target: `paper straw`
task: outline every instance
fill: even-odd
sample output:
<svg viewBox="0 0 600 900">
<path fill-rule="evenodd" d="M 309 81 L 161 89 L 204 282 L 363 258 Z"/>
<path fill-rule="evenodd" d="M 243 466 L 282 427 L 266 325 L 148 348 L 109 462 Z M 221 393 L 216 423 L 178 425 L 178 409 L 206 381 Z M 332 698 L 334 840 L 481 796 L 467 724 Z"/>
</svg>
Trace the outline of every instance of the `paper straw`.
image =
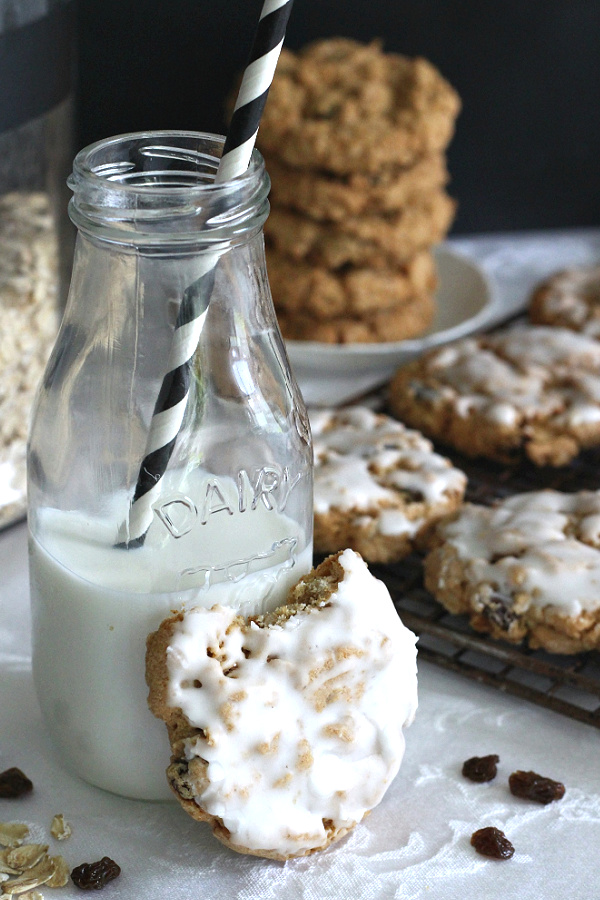
<svg viewBox="0 0 600 900">
<path fill-rule="evenodd" d="M 153 518 L 152 506 L 160 492 L 161 482 L 174 448 L 184 417 L 189 393 L 190 367 L 204 325 L 214 281 L 214 271 L 221 253 L 213 252 L 203 257 L 201 275 L 184 293 L 175 326 L 167 373 L 163 380 L 152 417 L 144 459 L 141 464 L 128 519 L 121 531 L 121 547 L 141 546 Z M 248 62 L 244 72 L 215 180 L 218 184 L 245 173 L 249 164 L 261 118 L 282 46 L 293 0 L 265 0 L 262 9 Z"/>
<path fill-rule="evenodd" d="M 261 118 L 284 40 L 286 27 L 294 0 L 265 0 L 263 6 L 250 56 L 243 75 L 216 178 L 217 182 L 226 181 L 242 173 L 247 169 L 255 142 Z"/>
</svg>

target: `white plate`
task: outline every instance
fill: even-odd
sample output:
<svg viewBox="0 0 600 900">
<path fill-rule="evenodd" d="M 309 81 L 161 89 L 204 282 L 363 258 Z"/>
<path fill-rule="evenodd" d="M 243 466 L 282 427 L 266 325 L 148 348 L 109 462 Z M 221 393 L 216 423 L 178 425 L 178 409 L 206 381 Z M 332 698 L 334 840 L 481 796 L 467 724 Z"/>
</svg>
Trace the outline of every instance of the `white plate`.
<svg viewBox="0 0 600 900">
<path fill-rule="evenodd" d="M 288 340 L 286 345 L 291 365 L 307 405 L 312 406 L 336 405 L 347 402 L 383 384 L 389 380 L 399 366 L 429 348 L 489 327 L 514 311 L 503 308 L 495 301 L 491 287 L 483 271 L 469 259 L 445 247 L 439 247 L 434 250 L 438 269 L 439 286 L 436 296 L 438 311 L 432 326 L 422 338 L 398 342 L 338 345 L 315 342 Z"/>
</svg>

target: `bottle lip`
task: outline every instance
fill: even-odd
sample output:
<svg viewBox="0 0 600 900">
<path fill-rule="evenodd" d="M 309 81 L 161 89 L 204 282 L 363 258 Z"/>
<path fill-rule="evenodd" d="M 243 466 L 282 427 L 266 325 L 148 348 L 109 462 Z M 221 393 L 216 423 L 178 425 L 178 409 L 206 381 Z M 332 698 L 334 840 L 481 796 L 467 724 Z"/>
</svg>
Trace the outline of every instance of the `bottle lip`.
<svg viewBox="0 0 600 900">
<path fill-rule="evenodd" d="M 97 237 L 122 243 L 155 243 L 219 242 L 247 236 L 261 228 L 268 214 L 268 195 L 270 183 L 261 154 L 255 148 L 246 172 L 226 182 L 214 182 L 225 139 L 222 135 L 182 130 L 155 130 L 121 134 L 95 142 L 79 151 L 74 160 L 72 173 L 67 182 L 73 193 L 68 212 L 79 229 Z"/>
</svg>

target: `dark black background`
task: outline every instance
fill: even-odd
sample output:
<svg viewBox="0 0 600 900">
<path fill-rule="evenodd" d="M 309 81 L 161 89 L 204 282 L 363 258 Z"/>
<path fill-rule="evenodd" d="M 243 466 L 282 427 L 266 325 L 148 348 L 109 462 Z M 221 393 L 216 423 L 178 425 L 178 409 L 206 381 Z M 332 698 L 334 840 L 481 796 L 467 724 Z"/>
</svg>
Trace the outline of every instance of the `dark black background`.
<svg viewBox="0 0 600 900">
<path fill-rule="evenodd" d="M 285 44 L 294 49 L 317 37 L 341 35 L 362 39 L 382 38 L 387 50 L 428 57 L 458 90 L 464 105 L 448 155 L 452 180 L 450 191 L 460 202 L 453 233 L 600 225 L 600 0 L 321 0 L 295 0 Z M 79 146 L 119 132 L 159 128 L 179 128 L 223 132 L 223 102 L 238 72 L 243 68 L 263 0 L 79 0 Z"/>
</svg>

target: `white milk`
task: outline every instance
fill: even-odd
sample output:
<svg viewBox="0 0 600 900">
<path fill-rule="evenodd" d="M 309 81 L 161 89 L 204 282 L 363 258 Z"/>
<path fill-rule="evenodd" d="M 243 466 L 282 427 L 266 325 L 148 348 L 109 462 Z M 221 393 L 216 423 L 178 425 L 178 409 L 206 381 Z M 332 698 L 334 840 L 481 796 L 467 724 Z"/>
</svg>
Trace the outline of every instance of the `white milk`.
<svg viewBox="0 0 600 900">
<path fill-rule="evenodd" d="M 148 710 L 145 677 L 145 643 L 147 635 L 173 610 L 194 606 L 229 605 L 246 615 L 274 608 L 312 564 L 312 549 L 299 534 L 298 524 L 264 502 L 244 509 L 214 504 L 207 522 L 193 521 L 186 506 L 177 507 L 177 497 L 167 513 L 169 530 L 157 516 L 142 547 L 126 549 L 114 548 L 114 518 L 93 522 L 80 514 L 43 509 L 38 516 L 37 537 L 30 537 L 30 570 L 33 624 L 34 678 L 42 711 L 56 743 L 68 764 L 87 781 L 111 791 L 140 799 L 162 799 L 170 796 L 164 773 L 171 757 L 165 727 Z"/>
</svg>

